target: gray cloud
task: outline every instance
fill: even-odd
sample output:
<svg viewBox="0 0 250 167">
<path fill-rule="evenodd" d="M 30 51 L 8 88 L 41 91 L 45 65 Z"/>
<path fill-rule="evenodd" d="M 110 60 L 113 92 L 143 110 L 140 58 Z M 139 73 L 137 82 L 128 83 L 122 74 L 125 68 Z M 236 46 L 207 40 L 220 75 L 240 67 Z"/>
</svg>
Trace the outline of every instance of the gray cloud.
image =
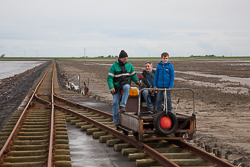
<svg viewBox="0 0 250 167">
<path fill-rule="evenodd" d="M 250 1 L 246 0 L 237 1 L 229 0 L 216 1 L 176 0 L 178 1 L 162 0 L 152 1 L 148 0 L 126 1 L 102 0 L 89 1 L 71 0 L 36 1 L 28 0 L 21 1 L 11 0 L 1 0 L 0 5 L 2 8 L 0 12 L 0 54 L 4 53 L 8 56 L 18 56 L 26 54 L 26 56 L 33 56 L 37 49 L 41 56 L 82 56 L 84 48 L 88 56 L 109 55 L 117 55 L 122 48 L 129 51 L 131 56 L 159 56 L 162 51 L 168 51 L 176 56 L 188 56 L 193 53 L 202 54 L 208 54 L 225 55 L 226 53 L 236 55 L 249 55 L 250 33 L 250 23 L 248 20 L 250 13 L 249 9 Z"/>
</svg>

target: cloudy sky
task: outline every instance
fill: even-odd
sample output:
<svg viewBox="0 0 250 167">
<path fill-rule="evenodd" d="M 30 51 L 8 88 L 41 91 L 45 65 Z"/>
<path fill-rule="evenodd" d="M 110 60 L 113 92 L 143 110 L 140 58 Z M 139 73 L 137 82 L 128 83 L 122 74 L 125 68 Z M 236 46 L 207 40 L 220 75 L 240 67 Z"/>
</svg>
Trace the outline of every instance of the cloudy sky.
<svg viewBox="0 0 250 167">
<path fill-rule="evenodd" d="M 250 55 L 250 0 L 244 0 L 168 0 L 80 0 L 45 0 L 41 1 L 27 0 L 0 0 L 0 54 L 5 54 L 9 57 L 33 57 L 37 56 L 42 57 L 57 57 L 61 56 L 70 57 L 81 57 L 85 55 L 90 57 L 114 55 L 118 55 L 122 48 L 132 57 L 158 57 L 162 52 L 167 51 L 171 56 L 175 57 L 195 55 L 207 55 L 211 54 L 218 55 L 233 56 Z"/>
</svg>

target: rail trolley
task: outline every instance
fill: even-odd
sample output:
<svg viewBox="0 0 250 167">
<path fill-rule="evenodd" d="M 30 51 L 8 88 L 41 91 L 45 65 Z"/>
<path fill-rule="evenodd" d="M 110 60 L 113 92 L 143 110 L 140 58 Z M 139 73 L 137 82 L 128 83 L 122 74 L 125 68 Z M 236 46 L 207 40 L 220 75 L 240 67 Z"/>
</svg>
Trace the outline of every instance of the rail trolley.
<svg viewBox="0 0 250 167">
<path fill-rule="evenodd" d="M 187 91 L 191 91 L 193 95 L 193 111 L 192 115 L 186 115 L 175 113 L 174 109 L 171 111 L 167 111 L 167 103 L 166 92 L 171 89 L 165 88 L 145 88 L 140 90 L 136 87 L 131 87 L 130 90 L 129 97 L 127 101 L 126 108 L 126 113 L 119 112 L 119 124 L 117 127 L 118 129 L 122 129 L 124 134 L 128 134 L 131 133 L 135 136 L 138 141 L 157 140 L 165 139 L 166 140 L 189 140 L 193 139 L 193 134 L 195 133 L 196 127 L 195 105 L 194 102 L 194 90 L 187 88 L 174 88 L 170 91 L 177 91 L 182 90 Z M 156 113 L 148 111 L 148 107 L 143 104 L 141 96 L 143 90 L 164 90 L 163 111 Z M 146 138 L 144 134 L 150 134 L 156 137 Z M 176 106 L 176 110 L 179 103 L 179 99 Z"/>
</svg>

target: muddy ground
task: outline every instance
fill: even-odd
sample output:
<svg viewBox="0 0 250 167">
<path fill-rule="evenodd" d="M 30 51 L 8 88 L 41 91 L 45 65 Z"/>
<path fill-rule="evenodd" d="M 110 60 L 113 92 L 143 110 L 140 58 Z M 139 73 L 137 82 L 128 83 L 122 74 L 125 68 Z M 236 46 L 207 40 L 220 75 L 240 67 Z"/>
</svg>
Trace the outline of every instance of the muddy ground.
<svg viewBox="0 0 250 167">
<path fill-rule="evenodd" d="M 250 166 L 250 128 L 249 124 L 250 120 L 250 88 L 250 60 L 242 61 L 233 60 L 227 61 L 173 61 L 169 60 L 173 64 L 175 71 L 175 78 L 174 88 L 190 88 L 194 90 L 195 94 L 195 113 L 197 117 L 197 131 L 195 137 L 196 140 L 210 146 L 215 149 L 222 150 L 223 158 L 227 157 L 228 161 L 234 165 L 245 164 L 242 166 Z M 57 65 L 59 72 L 60 83 L 64 86 L 70 82 L 74 83 L 74 85 L 79 86 L 78 76 L 80 76 L 80 87 L 83 87 L 83 82 L 88 83 L 90 97 L 94 98 L 106 103 L 112 104 L 112 98 L 106 80 L 109 69 L 115 61 L 69 61 L 57 60 Z M 187 114 L 193 113 L 192 93 L 188 91 L 172 91 L 172 96 L 173 108 L 176 108 L 176 103 L 179 98 L 181 103 L 178 105 L 177 112 Z M 145 60 L 127 60 L 132 63 L 137 73 L 143 70 Z M 154 67 L 156 67 L 158 61 L 153 61 Z"/>
</svg>

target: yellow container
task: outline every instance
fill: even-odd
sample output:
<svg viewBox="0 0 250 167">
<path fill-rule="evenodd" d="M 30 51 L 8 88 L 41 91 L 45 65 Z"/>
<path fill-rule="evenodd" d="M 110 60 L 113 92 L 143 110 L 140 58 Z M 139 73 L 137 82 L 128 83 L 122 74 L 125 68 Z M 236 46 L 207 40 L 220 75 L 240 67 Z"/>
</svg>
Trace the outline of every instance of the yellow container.
<svg viewBox="0 0 250 167">
<path fill-rule="evenodd" d="M 138 97 L 139 95 L 139 89 L 136 87 L 130 87 L 129 97 Z M 123 90 L 121 90 L 121 95 L 123 95 Z"/>
<path fill-rule="evenodd" d="M 139 89 L 136 87 L 132 87 L 130 88 L 129 97 L 138 97 L 139 95 Z"/>
</svg>

